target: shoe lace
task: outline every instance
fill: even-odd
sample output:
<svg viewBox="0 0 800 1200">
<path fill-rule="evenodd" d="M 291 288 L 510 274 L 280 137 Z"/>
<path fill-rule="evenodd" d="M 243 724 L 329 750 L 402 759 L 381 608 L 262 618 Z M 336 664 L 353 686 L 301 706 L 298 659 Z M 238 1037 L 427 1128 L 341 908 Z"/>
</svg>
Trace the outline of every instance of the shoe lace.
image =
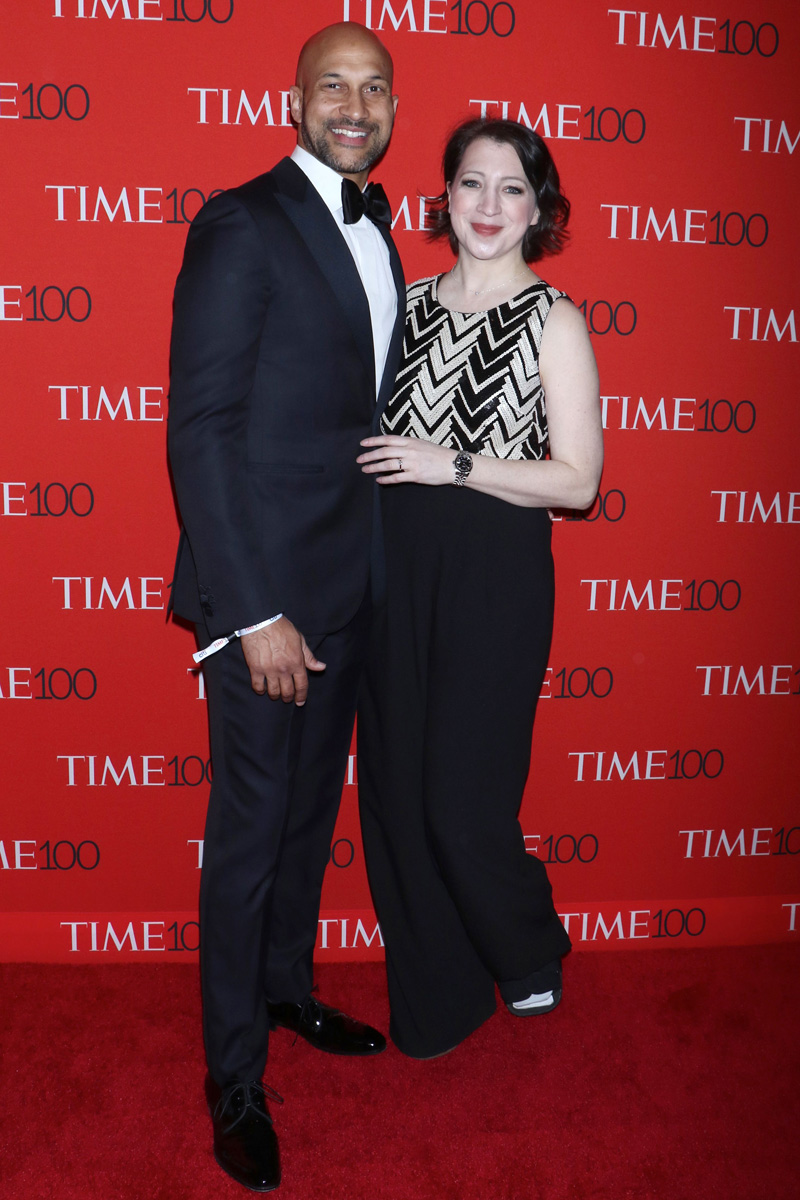
<svg viewBox="0 0 800 1200">
<path fill-rule="evenodd" d="M 308 1014 L 314 1014 L 319 1012 L 319 1002 L 313 994 L 318 991 L 318 985 L 315 984 L 305 999 L 301 1008 L 298 1020 L 298 1030 L 295 1034 L 292 1044 L 293 1047 L 301 1035 L 299 1030 Z"/>
<path fill-rule="evenodd" d="M 249 1087 L 255 1090 L 263 1096 L 265 1100 L 269 1100 L 279 1104 L 283 1104 L 285 1099 L 274 1089 L 269 1086 L 257 1081 L 254 1081 L 249 1084 Z"/>
<path fill-rule="evenodd" d="M 216 1107 L 215 1116 L 221 1119 L 229 1108 L 233 1099 L 241 1090 L 244 1098 L 244 1105 L 242 1111 L 233 1123 L 236 1124 L 247 1108 L 252 1108 L 262 1118 L 272 1123 L 265 1106 L 267 1100 L 280 1104 L 284 1103 L 283 1097 L 274 1089 L 257 1081 L 253 1080 L 238 1084 L 226 1090 L 220 1098 Z M 253 1099 L 259 1095 L 264 1099 L 265 1104 L 263 1112 L 253 1104 Z"/>
</svg>

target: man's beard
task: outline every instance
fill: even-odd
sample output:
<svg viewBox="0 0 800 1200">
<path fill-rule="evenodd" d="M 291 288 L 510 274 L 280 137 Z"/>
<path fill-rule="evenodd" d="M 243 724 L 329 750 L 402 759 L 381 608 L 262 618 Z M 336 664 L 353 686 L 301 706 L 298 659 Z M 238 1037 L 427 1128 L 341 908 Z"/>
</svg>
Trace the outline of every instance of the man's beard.
<svg viewBox="0 0 800 1200">
<path fill-rule="evenodd" d="M 334 121 L 325 122 L 317 134 L 313 133 L 303 119 L 300 127 L 304 145 L 324 164 L 340 174 L 357 174 L 369 170 L 383 153 L 389 141 L 389 132 L 383 140 L 374 140 L 369 148 L 365 147 L 362 159 L 348 162 L 337 156 L 336 151 L 326 140 L 324 134 L 334 128 L 348 128 L 365 130 L 372 134 L 380 134 L 379 126 L 375 124 Z"/>
</svg>

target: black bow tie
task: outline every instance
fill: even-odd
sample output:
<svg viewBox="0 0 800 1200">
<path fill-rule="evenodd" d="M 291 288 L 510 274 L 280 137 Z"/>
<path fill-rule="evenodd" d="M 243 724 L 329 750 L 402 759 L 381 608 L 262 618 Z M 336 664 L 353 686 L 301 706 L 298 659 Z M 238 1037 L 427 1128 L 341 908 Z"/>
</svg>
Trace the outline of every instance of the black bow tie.
<svg viewBox="0 0 800 1200">
<path fill-rule="evenodd" d="M 362 192 L 353 180 L 342 178 L 342 201 L 345 224 L 355 224 L 364 214 L 373 222 L 391 224 L 391 209 L 383 187 L 377 183 L 369 183 Z"/>
</svg>

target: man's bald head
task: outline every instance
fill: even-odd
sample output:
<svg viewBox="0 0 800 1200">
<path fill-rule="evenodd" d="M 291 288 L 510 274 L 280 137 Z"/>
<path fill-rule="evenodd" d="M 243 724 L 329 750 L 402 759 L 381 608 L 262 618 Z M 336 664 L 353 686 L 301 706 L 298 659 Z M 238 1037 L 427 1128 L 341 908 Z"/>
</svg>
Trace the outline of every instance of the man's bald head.
<svg viewBox="0 0 800 1200">
<path fill-rule="evenodd" d="M 291 113 L 298 127 L 298 144 L 334 170 L 363 187 L 371 166 L 384 152 L 390 137 L 398 97 L 392 95 L 393 67 L 391 57 L 379 38 L 365 27 L 352 22 L 343 22 L 326 27 L 307 40 L 300 53 L 295 84 L 291 90 Z"/>
<path fill-rule="evenodd" d="M 302 47 L 298 59 L 295 84 L 303 89 L 309 79 L 317 74 L 320 58 L 326 55 L 334 55 L 340 51 L 363 52 L 371 52 L 382 61 L 383 74 L 391 86 L 393 79 L 393 64 L 390 54 L 378 37 L 365 27 L 353 22 L 341 22 L 329 25 L 311 36 Z"/>
</svg>

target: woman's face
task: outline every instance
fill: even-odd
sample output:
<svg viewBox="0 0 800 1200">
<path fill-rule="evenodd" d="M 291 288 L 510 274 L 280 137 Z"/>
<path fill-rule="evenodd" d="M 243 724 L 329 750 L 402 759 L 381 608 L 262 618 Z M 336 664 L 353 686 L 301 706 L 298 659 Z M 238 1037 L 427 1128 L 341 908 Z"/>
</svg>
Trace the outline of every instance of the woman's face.
<svg viewBox="0 0 800 1200">
<path fill-rule="evenodd" d="M 539 214 L 534 191 L 526 176 L 516 151 L 512 146 L 479 137 L 467 148 L 454 179 L 448 187 L 449 209 L 452 228 L 461 249 L 480 260 L 493 260 L 521 250 L 521 245 L 528 228 L 538 222 Z"/>
</svg>

